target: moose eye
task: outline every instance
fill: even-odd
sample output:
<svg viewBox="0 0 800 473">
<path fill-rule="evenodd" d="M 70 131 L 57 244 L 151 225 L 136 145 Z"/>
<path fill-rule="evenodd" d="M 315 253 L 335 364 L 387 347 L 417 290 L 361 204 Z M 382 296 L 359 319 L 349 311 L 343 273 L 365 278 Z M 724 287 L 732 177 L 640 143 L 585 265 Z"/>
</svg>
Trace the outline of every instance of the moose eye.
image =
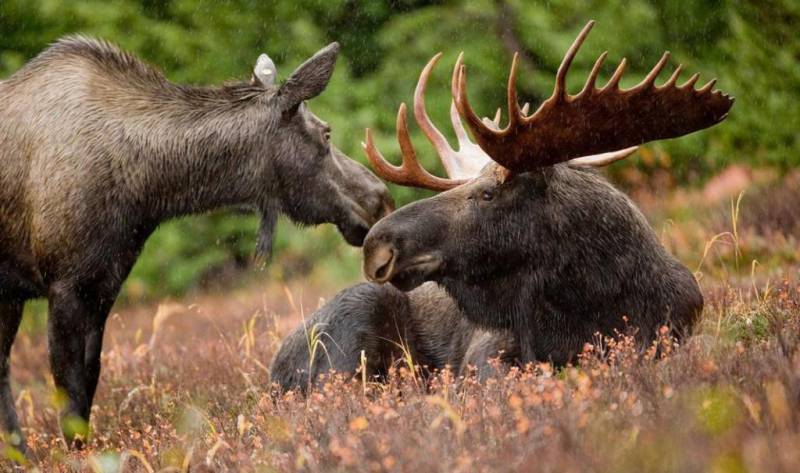
<svg viewBox="0 0 800 473">
<path fill-rule="evenodd" d="M 323 135 L 325 141 L 328 142 L 330 141 L 331 136 L 331 132 L 330 130 L 326 130 Z"/>
<path fill-rule="evenodd" d="M 494 193 L 490 190 L 486 190 L 482 191 L 481 197 L 483 201 L 489 201 L 493 200 L 494 196 Z"/>
</svg>

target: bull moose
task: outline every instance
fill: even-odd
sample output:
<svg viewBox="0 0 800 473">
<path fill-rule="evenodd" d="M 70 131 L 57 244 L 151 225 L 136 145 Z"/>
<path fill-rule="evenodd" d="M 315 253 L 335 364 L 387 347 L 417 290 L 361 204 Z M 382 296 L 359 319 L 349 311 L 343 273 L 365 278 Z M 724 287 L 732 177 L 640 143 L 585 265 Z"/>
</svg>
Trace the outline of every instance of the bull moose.
<svg viewBox="0 0 800 473">
<path fill-rule="evenodd" d="M 148 236 L 166 219 L 226 207 L 245 208 L 262 214 L 258 250 L 268 253 L 276 218 L 280 212 L 302 224 L 334 223 L 350 244 L 361 245 L 371 225 L 392 210 L 394 205 L 385 185 L 364 167 L 342 154 L 330 141 L 331 128 L 304 104 L 327 88 L 340 47 L 334 42 L 300 65 L 281 86 L 274 85 L 274 64 L 263 55 L 251 80 L 214 87 L 185 86 L 169 82 L 161 72 L 106 42 L 75 35 L 58 41 L 0 85 L 0 237 L 0 422 L 16 446 L 25 449 L 9 384 L 9 355 L 26 300 L 45 296 L 49 301 L 48 337 L 50 362 L 56 387 L 66 393 L 69 401 L 62 415 L 62 429 L 69 444 L 80 447 L 86 428 L 67 428 L 78 423 L 64 421 L 72 417 L 87 421 L 98 381 L 104 323 L 121 287 Z"/>
<path fill-rule="evenodd" d="M 272 379 L 284 388 L 305 387 L 324 371 L 354 372 L 364 350 L 371 373 L 383 372 L 401 347 L 410 351 L 418 363 L 435 369 L 449 366 L 458 371 L 471 363 L 484 370 L 488 358 L 501 354 L 505 362 L 550 361 L 560 366 L 570 361 L 594 336 L 634 330 L 640 343 L 653 339 L 661 326 L 670 326 L 678 336 L 689 331 L 703 308 L 703 297 L 693 274 L 666 251 L 634 203 L 593 169 L 630 156 L 644 142 L 681 136 L 717 124 L 725 118 L 734 100 L 713 88 L 715 81 L 695 90 L 697 74 L 679 86 L 680 65 L 663 85 L 654 84 L 670 56 L 666 53 L 641 83 L 630 89 L 618 88 L 626 63 L 624 59 L 604 87 L 595 86 L 606 52 L 598 58 L 581 92 L 572 96 L 565 87 L 569 67 L 593 25 L 589 22 L 570 47 L 558 70 L 553 94 L 531 116 L 518 104 L 515 85 L 518 61 L 515 55 L 508 83 L 509 124 L 500 130 L 500 117 L 479 119 L 471 107 L 466 94 L 466 69 L 460 56 L 453 71 L 451 116 L 461 149 L 455 152 L 426 115 L 424 100 L 426 82 L 440 55 L 435 56 L 423 70 L 415 93 L 414 112 L 417 122 L 440 156 L 449 179 L 432 176 L 418 164 L 408 133 L 404 103 L 397 114 L 397 133 L 404 165 L 392 166 L 377 152 L 368 129 L 364 148 L 377 174 L 390 182 L 446 192 L 405 206 L 379 222 L 370 230 L 364 245 L 364 273 L 372 281 L 343 291 L 287 338 L 273 361 Z M 305 334 L 313 324 L 335 341 L 310 361 Z M 460 118 L 464 118 L 478 145 L 469 141 Z"/>
</svg>

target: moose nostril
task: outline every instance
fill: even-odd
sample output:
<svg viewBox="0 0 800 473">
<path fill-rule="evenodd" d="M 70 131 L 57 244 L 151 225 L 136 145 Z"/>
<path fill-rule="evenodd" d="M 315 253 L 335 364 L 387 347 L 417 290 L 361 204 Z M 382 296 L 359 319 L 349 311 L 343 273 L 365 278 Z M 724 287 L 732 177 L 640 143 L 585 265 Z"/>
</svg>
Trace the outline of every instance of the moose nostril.
<svg viewBox="0 0 800 473">
<path fill-rule="evenodd" d="M 380 246 L 365 258 L 364 271 L 368 278 L 376 282 L 385 282 L 391 277 L 396 258 L 394 249 L 390 246 Z"/>
<path fill-rule="evenodd" d="M 391 259 L 376 269 L 375 272 L 375 280 L 385 280 L 387 275 L 390 273 L 391 265 Z"/>
</svg>

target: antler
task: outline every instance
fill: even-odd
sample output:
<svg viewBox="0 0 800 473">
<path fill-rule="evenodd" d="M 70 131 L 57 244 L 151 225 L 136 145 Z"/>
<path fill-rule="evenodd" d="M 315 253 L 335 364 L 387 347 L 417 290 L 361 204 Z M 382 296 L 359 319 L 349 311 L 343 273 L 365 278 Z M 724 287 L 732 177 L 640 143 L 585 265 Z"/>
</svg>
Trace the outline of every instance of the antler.
<svg viewBox="0 0 800 473">
<path fill-rule="evenodd" d="M 558 70 L 553 93 L 531 117 L 519 109 L 515 87 L 519 55 L 514 56 L 508 83 L 509 124 L 503 129 L 489 125 L 475 114 L 466 97 L 466 66 L 457 62 L 457 77 L 452 86 L 455 103 L 460 114 L 466 121 L 480 147 L 495 161 L 512 172 L 520 173 L 578 158 L 570 164 L 578 166 L 607 164 L 632 153 L 636 146 L 654 140 L 677 137 L 715 125 L 726 117 L 734 99 L 713 89 L 716 79 L 695 91 L 694 86 L 699 76 L 695 74 L 683 85 L 676 85 L 682 66 L 678 66 L 666 83 L 657 87 L 654 82 L 669 58 L 668 51 L 640 84 L 630 89 L 620 90 L 619 83 L 626 66 L 626 59 L 622 61 L 609 81 L 601 90 L 594 86 L 607 51 L 599 56 L 581 92 L 573 96 L 566 90 L 566 77 L 573 60 L 595 22 L 590 21 L 583 29 L 567 52 Z"/>
<path fill-rule="evenodd" d="M 431 59 L 421 73 L 414 95 L 414 111 L 415 119 L 425 135 L 434 147 L 445 168 L 449 179 L 444 179 L 430 174 L 421 167 L 418 161 L 409 136 L 406 117 L 406 105 L 401 103 L 397 118 L 397 138 L 403 155 L 403 163 L 400 167 L 389 164 L 375 146 L 369 129 L 366 130 L 366 142 L 362 144 L 373 168 L 379 176 L 386 180 L 397 184 L 424 188 L 439 191 L 451 189 L 478 175 L 483 167 L 491 162 L 491 158 L 478 146 L 470 141 L 462 123 L 454 102 L 451 105 L 451 121 L 459 143 L 458 151 L 452 149 L 447 140 L 432 122 L 427 114 L 425 106 L 425 91 L 430 74 L 442 55 L 440 52 Z M 454 69 L 452 80 L 455 84 L 458 69 Z"/>
</svg>

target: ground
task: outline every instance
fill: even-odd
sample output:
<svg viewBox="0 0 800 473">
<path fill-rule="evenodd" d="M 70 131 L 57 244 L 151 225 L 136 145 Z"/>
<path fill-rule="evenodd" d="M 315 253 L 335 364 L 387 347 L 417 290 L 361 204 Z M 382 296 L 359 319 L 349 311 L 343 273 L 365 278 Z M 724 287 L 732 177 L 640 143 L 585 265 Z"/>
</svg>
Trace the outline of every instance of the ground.
<svg viewBox="0 0 800 473">
<path fill-rule="evenodd" d="M 32 451 L 27 467 L 47 471 L 465 471 L 506 471 L 723 472 L 800 471 L 800 289 L 797 239 L 789 227 L 760 231 L 757 223 L 776 218 L 779 209 L 748 204 L 770 198 L 785 203 L 793 181 L 768 186 L 769 195 L 748 192 L 737 206 L 739 187 L 753 186 L 754 174 L 734 171 L 696 192 L 678 191 L 660 196 L 631 190 L 667 246 L 697 274 L 706 297 L 706 309 L 694 335 L 681 345 L 665 337 L 643 354 L 624 335 L 588 346 L 575 366 L 555 371 L 546 363 L 512 371 L 483 383 L 443 373 L 424 381 L 409 360 L 400 360 L 387 385 L 368 379 L 335 377 L 305 398 L 297 393 L 277 394 L 269 381 L 268 364 L 283 337 L 337 288 L 299 280 L 286 285 L 271 280 L 245 288 L 115 309 L 107 328 L 100 385 L 92 417 L 93 436 L 84 452 L 68 452 L 58 432 L 58 400 L 48 373 L 45 338 L 41 330 L 25 329 L 14 344 L 12 370 L 17 406 Z"/>
</svg>

